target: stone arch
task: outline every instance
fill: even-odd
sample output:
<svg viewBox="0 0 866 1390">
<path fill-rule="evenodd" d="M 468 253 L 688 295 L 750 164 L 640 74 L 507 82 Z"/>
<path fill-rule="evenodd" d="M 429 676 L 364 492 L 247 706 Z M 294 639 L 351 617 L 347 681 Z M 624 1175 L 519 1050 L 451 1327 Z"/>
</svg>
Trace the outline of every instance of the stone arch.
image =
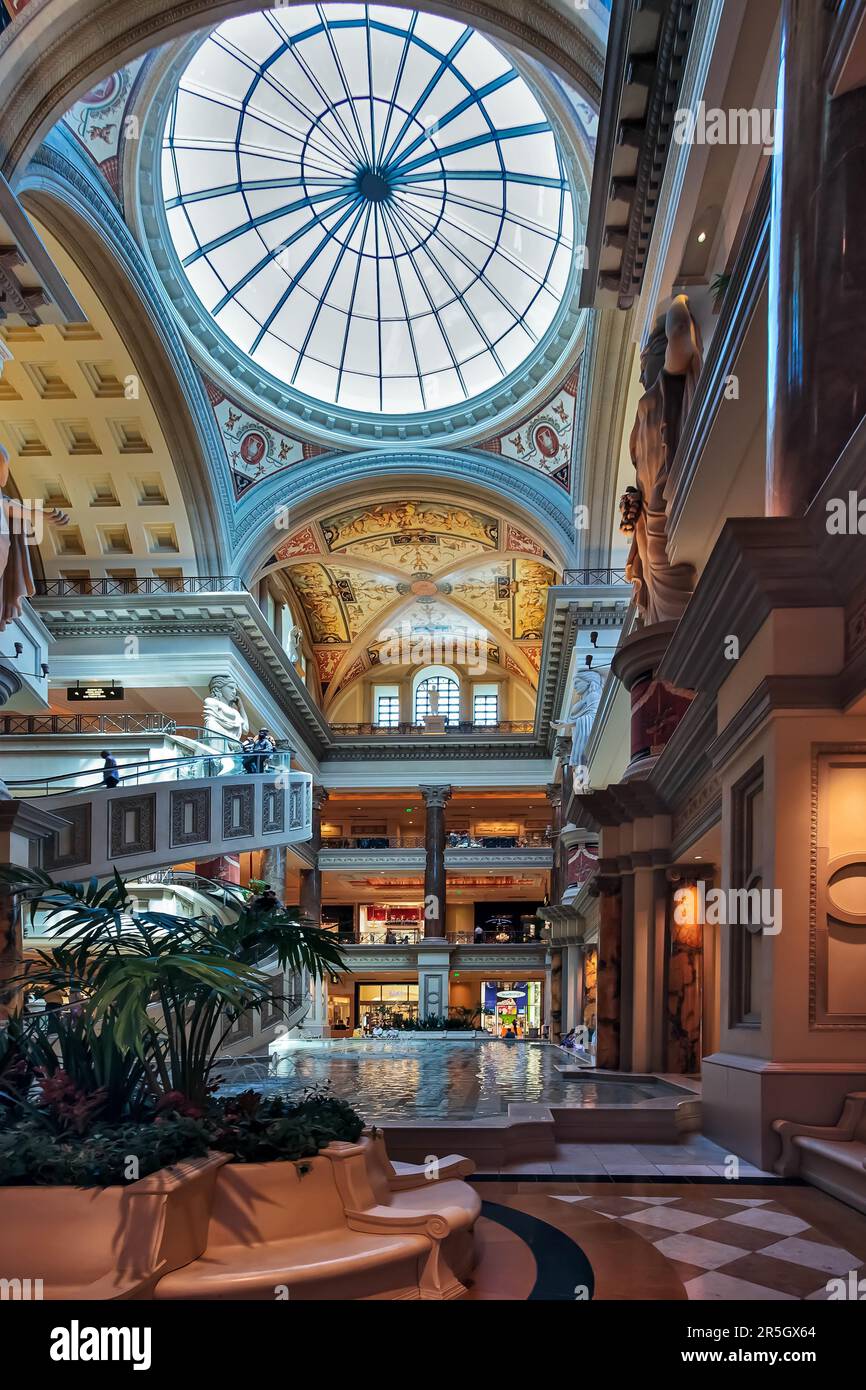
<svg viewBox="0 0 866 1390">
<path fill-rule="evenodd" d="M 328 507 L 359 503 L 407 490 L 406 496 L 446 496 L 454 489 L 463 504 L 475 502 L 482 509 L 506 513 L 515 524 L 533 531 L 550 555 L 555 569 L 567 568 L 573 561 L 574 533 L 568 494 L 547 478 L 492 454 L 451 451 L 416 451 L 327 456 L 278 475 L 246 513 L 241 524 L 246 536 L 234 555 L 236 572 L 250 577 L 262 569 L 285 531 L 274 530 L 275 519 L 288 511 L 291 531 Z"/>
<path fill-rule="evenodd" d="M 0 38 L 0 72 L 4 89 L 13 95 L 5 110 L 0 152 L 3 172 L 14 182 L 54 123 L 93 82 L 162 43 L 255 9 L 249 0 L 64 0 L 32 0 Z M 567 15 L 545 0 L 461 0 L 447 4 L 442 0 L 418 0 L 418 7 L 465 22 L 535 58 L 574 84 L 593 106 L 598 107 L 604 64 L 602 45 L 578 10 Z M 402 0 L 383 0 L 397 6 Z"/>
</svg>

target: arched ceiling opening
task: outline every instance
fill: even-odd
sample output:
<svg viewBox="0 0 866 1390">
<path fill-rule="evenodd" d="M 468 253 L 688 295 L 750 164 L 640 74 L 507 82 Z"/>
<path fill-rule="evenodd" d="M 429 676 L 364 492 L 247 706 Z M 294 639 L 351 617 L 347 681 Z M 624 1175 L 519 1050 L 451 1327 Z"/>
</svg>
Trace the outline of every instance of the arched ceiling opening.
<svg viewBox="0 0 866 1390">
<path fill-rule="evenodd" d="M 484 660 L 534 688 L 539 667 L 548 587 L 557 581 L 557 565 L 534 532 L 492 511 L 460 501 L 436 497 L 407 501 L 397 497 L 321 509 L 281 539 L 261 573 L 284 585 L 284 596 L 314 655 L 327 709 L 353 683 L 383 663 L 392 672 L 419 664 L 419 648 L 449 648 L 481 652 Z"/>
<path fill-rule="evenodd" d="M 464 24 L 414 11 L 332 3 L 257 11 L 224 24 L 208 36 L 183 70 L 166 116 L 162 142 L 161 179 L 168 231 L 185 278 L 214 330 L 292 392 L 338 410 L 395 415 L 462 406 L 519 370 L 551 327 L 570 284 L 576 223 L 568 176 L 553 130 L 532 90 L 501 50 Z"/>
</svg>

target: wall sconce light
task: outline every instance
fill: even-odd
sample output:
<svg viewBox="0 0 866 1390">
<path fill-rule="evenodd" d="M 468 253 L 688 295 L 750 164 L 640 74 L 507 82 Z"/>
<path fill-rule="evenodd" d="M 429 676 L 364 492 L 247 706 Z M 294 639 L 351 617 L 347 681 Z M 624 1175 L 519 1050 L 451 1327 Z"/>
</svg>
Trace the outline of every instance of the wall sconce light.
<svg viewBox="0 0 866 1390">
<path fill-rule="evenodd" d="M 16 641 L 14 644 L 14 655 L 15 659 L 20 658 L 23 653 L 24 649 L 23 644 Z"/>
</svg>

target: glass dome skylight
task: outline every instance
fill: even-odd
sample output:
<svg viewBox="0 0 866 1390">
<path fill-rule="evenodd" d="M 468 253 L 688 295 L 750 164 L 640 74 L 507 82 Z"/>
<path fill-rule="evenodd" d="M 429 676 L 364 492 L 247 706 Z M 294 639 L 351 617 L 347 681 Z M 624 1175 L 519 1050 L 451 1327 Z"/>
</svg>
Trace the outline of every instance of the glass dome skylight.
<svg viewBox="0 0 866 1390">
<path fill-rule="evenodd" d="M 572 203 L 560 153 L 548 122 L 529 87 L 493 44 L 460 23 L 408 10 L 350 4 L 278 7 L 225 22 L 204 42 L 184 72 L 167 117 L 162 162 L 163 193 L 170 235 L 189 284 L 222 333 L 266 372 L 307 398 L 350 411 L 392 414 L 435 411 L 473 399 L 499 383 L 529 358 L 555 318 L 569 279 L 573 233 Z"/>
</svg>

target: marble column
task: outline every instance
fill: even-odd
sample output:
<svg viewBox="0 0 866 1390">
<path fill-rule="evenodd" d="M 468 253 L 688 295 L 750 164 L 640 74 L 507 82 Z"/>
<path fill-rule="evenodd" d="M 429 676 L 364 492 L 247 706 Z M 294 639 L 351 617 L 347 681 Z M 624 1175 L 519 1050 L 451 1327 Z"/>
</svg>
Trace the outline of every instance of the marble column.
<svg viewBox="0 0 866 1390">
<path fill-rule="evenodd" d="M 286 895 L 287 851 L 284 845 L 263 850 L 261 864 L 260 877 L 272 888 L 280 902 L 285 902 Z"/>
<path fill-rule="evenodd" d="M 555 948 L 550 951 L 550 1042 L 558 1043 L 562 1034 L 562 983 L 563 953 L 561 949 Z"/>
<path fill-rule="evenodd" d="M 322 808 L 328 799 L 328 795 L 324 788 L 314 785 L 312 796 L 312 831 L 310 847 L 314 857 L 314 866 L 301 871 L 299 899 L 301 921 L 309 925 L 320 926 L 322 913 L 322 888 L 321 871 L 318 861 L 319 851 L 321 847 L 321 830 Z"/>
<path fill-rule="evenodd" d="M 621 881 L 617 876 L 601 876 L 595 880 L 600 897 L 600 917 L 597 980 L 597 1031 L 596 1064 L 600 1069 L 619 1070 L 621 1054 L 621 1042 L 622 904 Z"/>
<path fill-rule="evenodd" d="M 700 1071 L 702 1006 L 702 926 L 697 920 L 697 886 L 694 881 L 678 880 L 670 885 L 668 913 L 666 979 L 665 1050 L 664 1070 L 678 1074 L 692 1074 Z M 676 919 L 685 913 L 674 911 L 673 893 L 690 889 L 695 910 L 688 914 L 690 920 L 682 922 Z"/>
<path fill-rule="evenodd" d="M 423 785 L 419 788 L 423 797 L 426 811 L 425 841 L 426 857 L 424 892 L 425 896 L 424 913 L 424 938 L 443 939 L 445 932 L 446 885 L 445 860 L 445 819 L 444 808 L 452 793 L 451 787 L 444 785 Z"/>
<path fill-rule="evenodd" d="M 563 851 L 560 840 L 560 834 L 562 826 L 562 814 L 563 786 L 558 783 L 549 783 L 545 789 L 547 798 L 551 806 L 551 827 L 553 847 L 552 864 L 550 883 L 550 901 L 555 904 L 559 903 L 567 881 L 563 860 Z"/>
<path fill-rule="evenodd" d="M 866 409 L 863 370 L 866 353 L 866 101 L 866 88 L 831 99 L 823 69 L 833 25 L 838 22 L 829 5 L 815 0 L 782 0 L 780 65 L 777 95 L 776 153 L 773 162 L 769 298 L 767 514 L 778 516 L 800 515 L 809 506 Z"/>
</svg>

